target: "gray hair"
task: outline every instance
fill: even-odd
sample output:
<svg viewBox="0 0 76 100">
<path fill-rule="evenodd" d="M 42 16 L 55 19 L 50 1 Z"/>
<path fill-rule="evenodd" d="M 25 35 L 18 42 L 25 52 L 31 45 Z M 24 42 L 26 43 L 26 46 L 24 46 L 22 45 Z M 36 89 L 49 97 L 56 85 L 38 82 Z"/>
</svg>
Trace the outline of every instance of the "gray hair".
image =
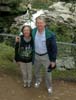
<svg viewBox="0 0 76 100">
<path fill-rule="evenodd" d="M 40 16 L 36 17 L 36 24 L 38 19 L 39 19 L 46 23 L 46 21 L 44 17 L 43 16 Z"/>
</svg>

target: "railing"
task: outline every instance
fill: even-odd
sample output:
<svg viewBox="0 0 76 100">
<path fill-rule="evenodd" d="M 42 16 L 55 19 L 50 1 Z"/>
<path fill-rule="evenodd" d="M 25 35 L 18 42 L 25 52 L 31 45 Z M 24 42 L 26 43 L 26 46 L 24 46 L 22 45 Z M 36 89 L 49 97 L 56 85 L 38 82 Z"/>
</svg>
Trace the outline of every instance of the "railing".
<svg viewBox="0 0 76 100">
<path fill-rule="evenodd" d="M 60 68 L 62 67 L 68 69 L 76 68 L 76 44 L 72 43 L 58 42 L 57 41 L 58 49 L 58 53 L 57 60 L 57 64 L 58 68 L 62 69 Z"/>
<path fill-rule="evenodd" d="M 58 67 L 56 68 L 61 69 L 62 68 L 63 70 L 63 68 L 67 69 L 76 68 L 76 44 L 72 43 L 61 42 L 57 42 L 58 50 L 57 61 L 57 65 Z M 16 35 L 11 34 L 7 34 L 4 33 L 0 34 L 0 42 L 6 42 L 6 44 L 7 44 L 14 47 L 15 41 L 15 39 Z"/>
<path fill-rule="evenodd" d="M 53 71 L 54 73 L 53 74 L 53 78 L 63 80 L 71 81 L 76 82 L 76 44 L 72 43 L 58 42 L 57 41 L 58 52 L 57 59 L 56 63 L 57 62 L 56 66 L 57 64 L 57 70 Z M 15 39 L 16 35 L 8 34 L 0 34 L 0 44 L 1 42 L 5 44 L 10 45 L 9 48 L 10 46 L 14 47 L 15 41 Z M 5 55 L 6 52 L 9 52 L 7 47 L 9 46 L 1 45 L 0 48 L 0 55 L 2 51 L 3 52 L 4 52 L 4 56 L 8 56 L 9 55 Z M 10 55 L 9 57 L 11 60 L 12 62 L 13 60 L 13 59 Z M 43 71 L 45 70 L 41 70 L 41 73 L 45 73 Z M 14 55 L 14 51 L 12 53 L 12 55 Z M 4 66 L 4 63 L 0 63 L 3 64 Z M 14 48 L 11 49 L 12 51 L 13 49 Z M 6 57 L 7 59 L 9 58 L 7 57 Z M 13 61 L 12 63 L 14 64 Z"/>
<path fill-rule="evenodd" d="M 17 35 L 10 34 L 0 33 L 0 36 L 12 37 L 15 38 L 16 36 Z"/>
</svg>

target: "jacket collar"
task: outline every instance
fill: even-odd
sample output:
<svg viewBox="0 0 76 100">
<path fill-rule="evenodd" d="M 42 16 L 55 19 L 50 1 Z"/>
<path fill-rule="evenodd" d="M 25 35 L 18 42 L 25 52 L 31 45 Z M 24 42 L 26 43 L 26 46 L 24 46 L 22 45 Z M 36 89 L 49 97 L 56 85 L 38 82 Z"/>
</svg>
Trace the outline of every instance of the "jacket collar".
<svg viewBox="0 0 76 100">
<path fill-rule="evenodd" d="M 46 38 L 47 39 L 51 37 L 53 33 L 49 30 L 48 30 L 46 26 L 45 30 L 45 34 Z M 37 28 L 34 28 L 32 33 L 33 39 L 35 39 L 36 31 L 37 33 Z"/>
</svg>

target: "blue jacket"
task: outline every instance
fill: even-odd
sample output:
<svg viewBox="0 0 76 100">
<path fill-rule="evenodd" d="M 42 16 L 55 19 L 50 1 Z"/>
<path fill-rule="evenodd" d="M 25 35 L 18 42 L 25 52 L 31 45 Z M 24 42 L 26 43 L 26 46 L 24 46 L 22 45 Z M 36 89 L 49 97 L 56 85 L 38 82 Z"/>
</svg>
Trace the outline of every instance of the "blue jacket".
<svg viewBox="0 0 76 100">
<path fill-rule="evenodd" d="M 47 51 L 49 58 L 50 61 L 55 62 L 56 61 L 57 53 L 57 47 L 55 34 L 46 28 L 45 29 L 46 43 Z M 34 28 L 32 32 L 33 41 L 34 39 L 35 41 L 35 37 L 37 30 L 37 28 Z"/>
</svg>

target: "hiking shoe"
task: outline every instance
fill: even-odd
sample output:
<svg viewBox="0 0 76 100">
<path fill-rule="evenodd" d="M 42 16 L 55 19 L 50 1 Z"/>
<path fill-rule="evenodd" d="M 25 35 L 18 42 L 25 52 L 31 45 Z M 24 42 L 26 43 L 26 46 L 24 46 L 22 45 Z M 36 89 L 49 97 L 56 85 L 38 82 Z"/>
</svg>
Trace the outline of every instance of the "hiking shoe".
<svg viewBox="0 0 76 100">
<path fill-rule="evenodd" d="M 50 88 L 52 87 L 48 88 L 48 93 L 51 94 L 52 94 L 52 88 Z"/>
<path fill-rule="evenodd" d="M 24 82 L 24 88 L 28 87 L 27 86 L 26 82 L 25 84 Z"/>
<path fill-rule="evenodd" d="M 31 86 L 31 83 L 28 83 L 28 88 L 32 87 Z"/>
<path fill-rule="evenodd" d="M 36 82 L 35 84 L 35 88 L 38 88 L 40 86 L 40 82 Z"/>
</svg>

